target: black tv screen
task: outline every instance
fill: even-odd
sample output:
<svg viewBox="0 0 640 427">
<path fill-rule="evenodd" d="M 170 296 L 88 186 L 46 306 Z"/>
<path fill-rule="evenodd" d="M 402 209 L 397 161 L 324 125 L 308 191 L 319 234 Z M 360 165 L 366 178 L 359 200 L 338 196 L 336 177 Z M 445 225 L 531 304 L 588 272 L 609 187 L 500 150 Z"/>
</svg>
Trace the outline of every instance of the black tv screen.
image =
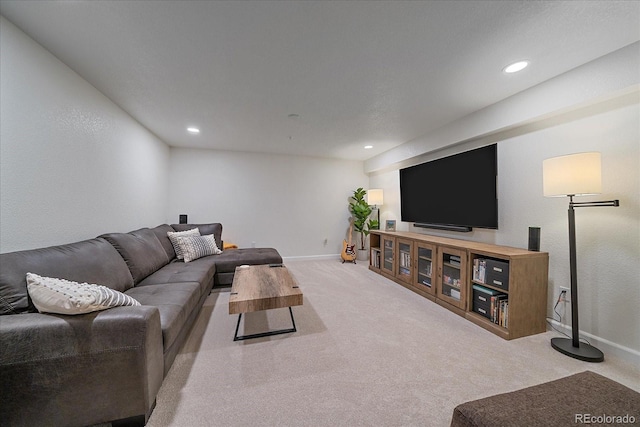
<svg viewBox="0 0 640 427">
<path fill-rule="evenodd" d="M 418 223 L 415 225 L 489 228 L 498 229 L 497 170 L 497 144 L 488 146 L 410 167 L 400 169 L 401 221 Z"/>
</svg>

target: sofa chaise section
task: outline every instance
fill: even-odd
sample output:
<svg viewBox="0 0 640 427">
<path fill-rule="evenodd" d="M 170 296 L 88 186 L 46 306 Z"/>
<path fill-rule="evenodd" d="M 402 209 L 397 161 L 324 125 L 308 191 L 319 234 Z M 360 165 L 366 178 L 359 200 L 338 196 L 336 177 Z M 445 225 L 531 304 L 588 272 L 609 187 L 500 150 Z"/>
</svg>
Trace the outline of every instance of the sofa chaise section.
<svg viewBox="0 0 640 427">
<path fill-rule="evenodd" d="M 275 248 L 242 248 L 238 249 L 225 250 L 220 254 L 212 257 L 215 263 L 215 267 L 214 286 L 229 286 L 232 284 L 236 266 L 243 265 L 251 265 L 278 264 L 283 262 L 282 257 Z M 223 249 L 223 243 L 222 236 L 223 226 L 219 223 L 213 223 L 209 224 L 172 224 L 170 227 L 176 231 L 186 231 L 197 227 L 202 234 L 213 234 L 218 248 Z"/>
<path fill-rule="evenodd" d="M 282 263 L 282 258 L 276 249 L 272 248 L 243 248 L 223 251 L 221 255 L 216 255 L 216 267 L 215 282 L 216 286 L 228 286 L 232 285 L 233 279 L 235 272 L 235 268 L 240 265 L 251 265 L 278 264 Z"/>
</svg>

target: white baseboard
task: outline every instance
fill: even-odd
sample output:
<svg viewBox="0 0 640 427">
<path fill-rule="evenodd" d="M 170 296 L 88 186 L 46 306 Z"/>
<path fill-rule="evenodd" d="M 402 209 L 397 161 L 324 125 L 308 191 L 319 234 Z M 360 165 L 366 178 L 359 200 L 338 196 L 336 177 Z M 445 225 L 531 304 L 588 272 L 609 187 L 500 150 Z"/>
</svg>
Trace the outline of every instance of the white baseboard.
<svg viewBox="0 0 640 427">
<path fill-rule="evenodd" d="M 328 254 L 326 255 L 321 255 L 301 256 L 297 256 L 283 257 L 283 262 L 294 261 L 300 261 L 323 260 L 333 260 L 331 259 L 340 260 L 340 254 Z"/>
<path fill-rule="evenodd" d="M 635 366 L 640 366 L 640 352 L 635 350 L 610 341 L 583 331 L 580 331 L 580 336 L 588 339 L 590 343 L 605 353 L 605 362 L 608 354 L 613 355 Z M 555 320 L 549 320 L 556 328 L 563 330 L 570 337 L 572 333 L 571 326 L 563 324 Z"/>
</svg>

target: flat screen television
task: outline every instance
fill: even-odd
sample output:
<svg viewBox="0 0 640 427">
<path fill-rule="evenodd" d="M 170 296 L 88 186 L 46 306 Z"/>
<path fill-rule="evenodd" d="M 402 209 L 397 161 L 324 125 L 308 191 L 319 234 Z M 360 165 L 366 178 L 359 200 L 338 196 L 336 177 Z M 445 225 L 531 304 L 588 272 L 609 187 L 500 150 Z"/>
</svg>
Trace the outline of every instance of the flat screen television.
<svg viewBox="0 0 640 427">
<path fill-rule="evenodd" d="M 487 146 L 406 168 L 400 170 L 401 220 L 405 222 L 413 222 L 417 226 L 447 229 L 462 231 L 470 231 L 472 227 L 498 229 L 497 166 L 497 144 Z"/>
</svg>

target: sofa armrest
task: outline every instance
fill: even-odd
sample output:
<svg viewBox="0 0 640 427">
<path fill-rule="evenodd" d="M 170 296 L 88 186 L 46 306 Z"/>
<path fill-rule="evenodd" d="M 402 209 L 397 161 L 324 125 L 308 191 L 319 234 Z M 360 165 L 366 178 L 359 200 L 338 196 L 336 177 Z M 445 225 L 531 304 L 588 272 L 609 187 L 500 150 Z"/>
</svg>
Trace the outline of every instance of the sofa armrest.
<svg viewBox="0 0 640 427">
<path fill-rule="evenodd" d="M 90 425 L 126 418 L 144 416 L 145 422 L 150 413 L 163 378 L 163 350 L 159 311 L 156 307 L 141 306 L 137 307 L 118 307 L 104 311 L 75 316 L 52 315 L 35 313 L 0 316 L 0 380 L 6 393 L 0 406 L 0 418 L 9 425 Z"/>
</svg>

